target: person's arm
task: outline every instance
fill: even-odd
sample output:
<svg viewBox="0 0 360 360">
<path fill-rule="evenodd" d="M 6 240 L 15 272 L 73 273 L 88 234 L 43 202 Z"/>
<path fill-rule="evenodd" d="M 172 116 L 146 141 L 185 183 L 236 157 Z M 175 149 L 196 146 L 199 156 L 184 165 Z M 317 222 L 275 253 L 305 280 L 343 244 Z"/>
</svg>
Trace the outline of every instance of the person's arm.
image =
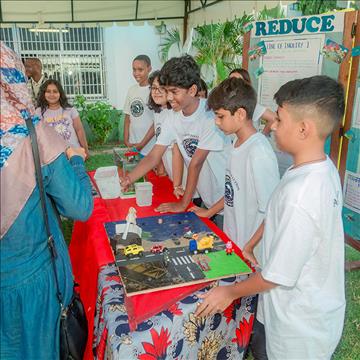
<svg viewBox="0 0 360 360">
<path fill-rule="evenodd" d="M 271 127 L 272 125 L 276 120 L 276 114 L 272 111 L 270 109 L 266 109 L 264 113 L 262 114 L 261 118 L 266 121 L 266 124 L 263 130 L 263 134 L 265 135 L 269 135 L 271 131 Z"/>
<path fill-rule="evenodd" d="M 78 138 L 80 144 L 82 148 L 84 148 L 86 154 L 86 158 L 90 157 L 89 156 L 89 152 L 88 145 L 84 128 L 80 119 L 80 117 L 77 117 L 73 119 L 73 123 L 74 129 Z"/>
<path fill-rule="evenodd" d="M 46 192 L 51 196 L 60 214 L 66 217 L 82 221 L 87 220 L 92 213 L 93 205 L 93 198 L 91 192 L 91 184 L 85 170 L 84 157 L 84 149 L 76 149 L 70 148 L 66 151 L 69 161 L 63 153 L 54 161 L 49 166 L 50 172 L 45 185 Z"/>
<path fill-rule="evenodd" d="M 245 245 L 243 249 L 242 253 L 245 259 L 246 259 L 255 265 L 258 265 L 257 259 L 254 255 L 253 251 L 256 246 L 260 241 L 262 238 L 264 231 L 264 227 L 265 225 L 263 220 L 262 222 L 258 228 L 250 239 Z"/>
<path fill-rule="evenodd" d="M 130 148 L 132 145 L 129 141 L 129 137 L 130 119 L 130 115 L 126 114 L 125 116 L 124 125 L 124 145 Z"/>
<path fill-rule="evenodd" d="M 138 151 L 141 151 L 148 143 L 154 136 L 155 134 L 154 126 L 152 124 L 148 130 L 141 142 L 137 144 L 134 144 L 134 145 Z"/>
<path fill-rule="evenodd" d="M 148 155 L 143 158 L 135 168 L 134 170 L 129 173 L 126 177 L 121 179 L 121 186 L 126 189 L 130 185 L 143 176 L 158 164 L 162 157 L 162 156 L 166 150 L 167 146 L 155 144 L 153 148 Z"/>
<path fill-rule="evenodd" d="M 223 210 L 224 206 L 224 197 L 222 197 L 210 208 L 209 209 L 205 209 L 200 207 L 194 206 L 189 209 L 189 211 L 191 211 L 195 213 L 200 217 L 203 217 L 210 218 L 218 213 Z"/>
<path fill-rule="evenodd" d="M 217 313 L 222 312 L 236 299 L 246 296 L 254 295 L 258 293 L 270 290 L 278 285 L 263 278 L 260 272 L 258 272 L 247 279 L 233 285 L 216 287 L 205 293 L 197 296 L 204 301 L 198 303 L 198 306 L 194 315 L 201 317 L 211 316 Z"/>
<path fill-rule="evenodd" d="M 182 186 L 183 175 L 184 161 L 184 160 L 177 144 L 176 142 L 173 146 L 172 151 L 172 162 L 173 182 L 174 194 L 177 199 L 184 195 L 184 190 Z"/>
<path fill-rule="evenodd" d="M 165 212 L 181 212 L 185 210 L 191 201 L 194 191 L 197 185 L 199 174 L 209 152 L 209 150 L 205 150 L 197 148 L 191 160 L 188 168 L 188 172 L 186 184 L 186 188 L 184 194 L 182 198 L 179 202 L 167 203 L 163 203 L 155 210 L 162 213 Z"/>
</svg>

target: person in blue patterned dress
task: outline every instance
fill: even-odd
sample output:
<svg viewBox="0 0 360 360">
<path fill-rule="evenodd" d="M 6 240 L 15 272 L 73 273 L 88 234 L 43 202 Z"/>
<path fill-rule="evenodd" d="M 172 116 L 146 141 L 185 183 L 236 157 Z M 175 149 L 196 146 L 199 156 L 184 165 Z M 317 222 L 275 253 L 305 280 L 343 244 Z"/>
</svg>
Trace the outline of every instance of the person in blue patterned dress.
<svg viewBox="0 0 360 360">
<path fill-rule="evenodd" d="M 18 56 L 1 42 L 1 61 L 0 65 L 1 79 L 0 171 L 1 181 L 1 214 L 0 267 L 1 271 L 0 320 L 0 359 L 59 359 L 60 307 L 56 294 L 56 284 L 49 251 L 47 245 L 47 237 L 42 212 L 38 186 L 36 184 L 34 163 L 29 135 L 24 120 L 31 115 L 37 134 L 44 186 L 47 197 L 47 204 L 50 226 L 54 239 L 57 253 L 56 264 L 60 288 L 64 298 L 64 306 L 69 304 L 73 289 L 73 277 L 68 251 L 54 211 L 51 206 L 49 196 L 53 199 L 58 212 L 67 217 L 84 221 L 91 215 L 93 206 L 90 183 L 85 171 L 84 162 L 85 153 L 83 149 L 66 148 L 66 145 L 53 129 L 34 115 L 34 110 L 26 84 L 23 66 Z"/>
</svg>

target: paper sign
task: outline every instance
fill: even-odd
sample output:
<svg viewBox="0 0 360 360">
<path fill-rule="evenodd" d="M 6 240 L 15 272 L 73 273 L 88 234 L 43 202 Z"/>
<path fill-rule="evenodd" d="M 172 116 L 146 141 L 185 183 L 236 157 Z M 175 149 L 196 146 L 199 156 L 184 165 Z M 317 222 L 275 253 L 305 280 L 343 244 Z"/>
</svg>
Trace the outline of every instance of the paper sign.
<svg viewBox="0 0 360 360">
<path fill-rule="evenodd" d="M 254 26 L 253 23 L 248 23 L 244 25 L 243 29 L 244 33 L 246 33 L 250 31 L 253 27 Z"/>
<path fill-rule="evenodd" d="M 341 63 L 347 54 L 349 50 L 345 47 L 341 45 L 330 39 L 327 39 L 326 42 L 321 51 L 322 56 L 323 55 L 330 60 L 331 60 L 339 64 Z"/>
<path fill-rule="evenodd" d="M 261 66 L 255 70 L 254 73 L 255 77 L 258 79 L 264 72 L 265 71 L 263 66 Z"/>
<path fill-rule="evenodd" d="M 264 41 L 261 41 L 257 43 L 253 48 L 249 49 L 249 57 L 251 61 L 255 60 L 258 57 L 266 54 L 267 52 L 266 46 Z"/>
<path fill-rule="evenodd" d="M 352 54 L 353 58 L 355 56 L 359 56 L 360 54 L 360 46 L 356 46 L 358 47 L 354 47 L 352 50 Z"/>
<path fill-rule="evenodd" d="M 344 206 L 349 209 L 355 212 L 360 214 L 360 175 L 359 173 L 355 173 L 348 171 L 345 172 L 344 191 Z"/>
</svg>

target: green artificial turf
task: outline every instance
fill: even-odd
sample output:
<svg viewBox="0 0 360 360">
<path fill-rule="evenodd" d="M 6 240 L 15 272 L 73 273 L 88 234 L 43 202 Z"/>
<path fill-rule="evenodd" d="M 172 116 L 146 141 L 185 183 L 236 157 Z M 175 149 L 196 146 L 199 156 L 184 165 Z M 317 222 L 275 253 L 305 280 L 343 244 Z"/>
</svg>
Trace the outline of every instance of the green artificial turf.
<svg viewBox="0 0 360 360">
<path fill-rule="evenodd" d="M 230 255 L 226 255 L 225 250 L 221 251 L 211 252 L 206 255 L 210 258 L 209 266 L 210 270 L 204 272 L 207 279 L 214 279 L 226 276 L 245 273 L 250 273 L 251 270 L 245 263 L 241 258 L 234 254 Z"/>
</svg>

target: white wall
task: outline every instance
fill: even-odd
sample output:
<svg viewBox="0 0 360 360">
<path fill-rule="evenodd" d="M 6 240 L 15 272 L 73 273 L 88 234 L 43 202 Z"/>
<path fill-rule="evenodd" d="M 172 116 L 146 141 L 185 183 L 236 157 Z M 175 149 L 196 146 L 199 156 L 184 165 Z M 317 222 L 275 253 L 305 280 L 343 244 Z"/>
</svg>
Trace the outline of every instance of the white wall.
<svg viewBox="0 0 360 360">
<path fill-rule="evenodd" d="M 119 109 L 123 109 L 123 107 L 127 91 L 130 86 L 136 83 L 132 75 L 132 61 L 137 55 L 144 54 L 149 56 L 152 62 L 152 70 L 160 69 L 162 65 L 158 55 L 158 48 L 160 40 L 160 36 L 156 34 L 154 27 L 146 24 L 139 26 L 130 25 L 128 26 L 113 26 L 108 28 L 104 28 L 104 44 L 105 66 L 107 85 L 109 103 Z"/>
</svg>

